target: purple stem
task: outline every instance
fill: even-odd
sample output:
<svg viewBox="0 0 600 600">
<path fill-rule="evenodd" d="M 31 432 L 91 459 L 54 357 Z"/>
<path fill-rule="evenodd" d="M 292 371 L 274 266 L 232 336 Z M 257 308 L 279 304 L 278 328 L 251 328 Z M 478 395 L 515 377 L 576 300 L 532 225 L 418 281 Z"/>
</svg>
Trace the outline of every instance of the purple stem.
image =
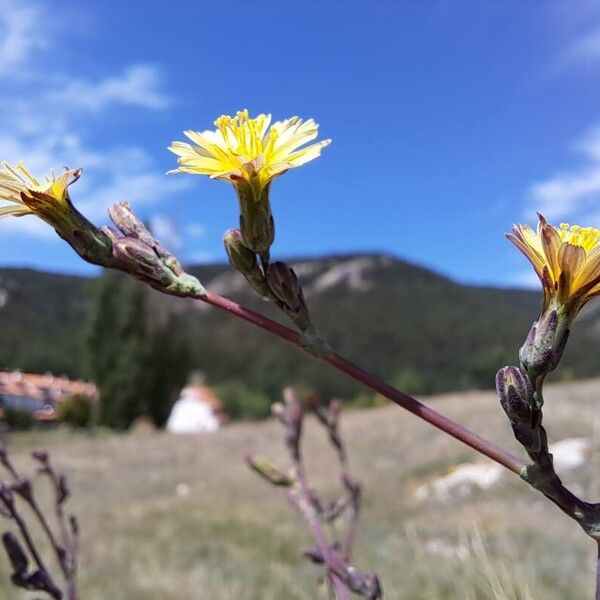
<svg viewBox="0 0 600 600">
<path fill-rule="evenodd" d="M 502 465 L 513 472 L 520 475 L 525 465 L 523 461 L 464 427 L 423 404 L 414 398 L 396 389 L 377 377 L 367 372 L 338 354 L 332 353 L 319 357 L 340 371 L 386 397 L 393 402 L 434 426 Z M 203 301 L 268 331 L 300 348 L 304 347 L 301 335 L 295 331 L 260 314 L 250 310 L 224 297 L 209 292 L 197 298 Z"/>
<path fill-rule="evenodd" d="M 347 600 L 349 597 L 347 586 L 337 574 L 346 572 L 347 564 L 331 546 L 322 528 L 321 523 L 311 502 L 311 493 L 303 466 L 299 463 L 296 463 L 296 475 L 301 488 L 302 496 L 301 501 L 296 503 L 301 513 L 305 519 L 310 529 L 318 549 L 322 556 L 329 570 L 328 576 L 331 582 L 336 600 Z"/>
</svg>

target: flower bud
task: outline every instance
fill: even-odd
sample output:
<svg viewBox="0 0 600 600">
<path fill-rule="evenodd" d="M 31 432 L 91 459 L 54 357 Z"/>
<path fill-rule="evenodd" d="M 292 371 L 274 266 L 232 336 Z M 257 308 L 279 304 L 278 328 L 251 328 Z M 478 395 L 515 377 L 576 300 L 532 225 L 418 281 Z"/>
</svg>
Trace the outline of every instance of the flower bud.
<svg viewBox="0 0 600 600">
<path fill-rule="evenodd" d="M 223 239 L 225 247 L 230 263 L 236 270 L 242 274 L 254 290 L 264 298 L 272 300 L 276 299 L 267 283 L 265 277 L 258 264 L 257 257 L 254 251 L 250 250 L 247 246 L 240 231 L 236 229 L 231 229 L 225 232 Z"/>
<path fill-rule="evenodd" d="M 496 377 L 496 388 L 502 406 L 511 421 L 527 421 L 531 422 L 532 408 L 534 401 L 534 390 L 526 374 L 518 368 L 514 366 L 507 366 L 498 371 Z"/>
<path fill-rule="evenodd" d="M 12 491 L 21 497 L 25 500 L 29 502 L 33 502 L 33 492 L 30 480 L 24 479 L 20 479 L 11 485 Z"/>
<path fill-rule="evenodd" d="M 294 479 L 282 472 L 269 461 L 263 458 L 250 455 L 246 457 L 246 461 L 250 468 L 275 486 L 289 487 L 294 483 Z"/>
<path fill-rule="evenodd" d="M 225 233 L 223 237 L 224 246 L 228 256 L 230 264 L 241 273 L 245 274 L 258 268 L 257 258 L 256 253 L 249 249 L 244 243 L 240 230 L 236 229 L 228 229 Z"/>
<path fill-rule="evenodd" d="M 559 314 L 555 308 L 544 313 L 540 317 L 532 326 L 524 343 L 519 352 L 519 357 L 522 367 L 533 381 L 542 376 L 554 370 L 560 362 L 569 335 L 568 320 L 565 314 Z"/>
<path fill-rule="evenodd" d="M 240 230 L 245 245 L 256 254 L 267 254 L 275 238 L 275 227 L 269 199 L 269 185 L 262 189 L 258 196 L 253 185 L 247 180 L 241 178 L 234 181 L 235 188 L 238 196 L 240 213 Z"/>
<path fill-rule="evenodd" d="M 70 491 L 68 485 L 66 477 L 64 474 L 60 474 L 56 481 L 56 492 L 57 498 L 56 500 L 59 505 L 64 503 L 68 499 L 70 495 Z"/>
<path fill-rule="evenodd" d="M 298 311 L 304 303 L 302 290 L 298 279 L 293 269 L 283 262 L 275 262 L 270 264 L 267 270 L 267 279 L 269 286 L 278 299 L 293 311 Z"/>
<path fill-rule="evenodd" d="M 266 277 L 269 287 L 274 295 L 282 304 L 281 308 L 301 332 L 308 333 L 312 330 L 312 324 L 299 281 L 293 269 L 283 262 L 274 262 L 269 265 L 266 272 Z"/>
<path fill-rule="evenodd" d="M 534 389 L 526 373 L 514 366 L 508 366 L 499 370 L 496 376 L 496 388 L 502 406 L 510 421 L 516 439 L 529 451 L 538 452 L 541 448 L 541 429 L 538 422 L 541 415 L 535 404 Z"/>
<path fill-rule="evenodd" d="M 113 250 L 116 258 L 129 268 L 128 269 L 131 273 L 132 269 L 144 279 L 167 287 L 174 280 L 175 276 L 173 272 L 165 266 L 155 250 L 140 240 L 132 237 L 127 236 L 113 238 Z"/>
<path fill-rule="evenodd" d="M 36 450 L 31 453 L 31 456 L 43 466 L 46 467 L 49 465 L 49 456 L 47 452 L 42 450 Z"/>
<path fill-rule="evenodd" d="M 12 514 L 14 510 L 15 506 L 15 502 L 13 494 L 9 486 L 3 483 L 0 483 L 0 502 L 7 511 Z"/>
<path fill-rule="evenodd" d="M 28 560 L 21 544 L 16 536 L 11 532 L 8 531 L 2 534 L 2 542 L 12 567 L 14 574 L 23 574 L 27 571 L 28 565 Z"/>
<path fill-rule="evenodd" d="M 324 564 L 325 560 L 322 553 L 318 548 L 314 547 L 315 548 L 309 548 L 302 551 L 302 555 L 314 564 Z"/>
<path fill-rule="evenodd" d="M 134 214 L 129 203 L 125 202 L 120 202 L 111 206 L 108 211 L 111 219 L 114 223 L 125 236 L 129 236 L 140 240 L 150 246 L 154 245 L 155 240 L 146 227 Z"/>
</svg>

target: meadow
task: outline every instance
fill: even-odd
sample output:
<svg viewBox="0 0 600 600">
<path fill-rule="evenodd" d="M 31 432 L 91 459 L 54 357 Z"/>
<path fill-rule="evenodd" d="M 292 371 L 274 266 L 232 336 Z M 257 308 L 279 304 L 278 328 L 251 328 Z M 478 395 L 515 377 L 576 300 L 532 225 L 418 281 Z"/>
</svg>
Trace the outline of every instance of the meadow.
<svg viewBox="0 0 600 600">
<path fill-rule="evenodd" d="M 274 421 L 233 424 L 215 434 L 191 437 L 144 431 L 118 435 L 98 432 L 94 435 L 57 431 L 10 434 L 6 438 L 16 463 L 33 470 L 28 452 L 37 447 L 49 449 L 57 466 L 69 475 L 73 495 L 71 506 L 82 522 L 81 595 L 87 600 L 283 600 L 314 600 L 318 569 L 300 556 L 300 550 L 312 544 L 306 529 L 281 492 L 258 479 L 244 464 L 244 454 L 251 452 L 272 458 L 279 466 L 286 466 L 279 427 Z M 592 594 L 594 574 L 594 546 L 568 517 L 519 479 L 508 473 L 492 486 L 447 498 L 420 495 L 416 491 L 465 462 L 482 462 L 475 453 L 392 405 L 379 408 L 346 411 L 341 421 L 355 475 L 364 485 L 364 505 L 354 563 L 359 569 L 376 571 L 383 581 L 385 598 L 396 600 L 488 600 L 588 599 Z M 600 379 L 580 382 L 547 386 L 545 420 L 552 441 L 584 436 L 592 441 L 587 466 L 564 472 L 564 480 L 591 498 L 599 496 Z M 427 398 L 437 409 L 519 454 L 494 393 L 468 392 Z M 332 492 L 336 489 L 334 461 L 319 428 L 309 418 L 304 439 L 308 466 L 318 489 Z M 10 587 L 5 556 L 0 557 L 0 597 L 10 600 L 32 597 Z"/>
</svg>

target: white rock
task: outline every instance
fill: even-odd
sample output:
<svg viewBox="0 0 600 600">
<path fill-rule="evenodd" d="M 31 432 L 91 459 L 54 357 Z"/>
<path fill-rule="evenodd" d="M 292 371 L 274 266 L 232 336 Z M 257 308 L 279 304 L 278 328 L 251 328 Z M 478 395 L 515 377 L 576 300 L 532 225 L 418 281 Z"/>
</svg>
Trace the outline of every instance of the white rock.
<svg viewBox="0 0 600 600">
<path fill-rule="evenodd" d="M 590 441 L 585 438 L 567 438 L 550 445 L 548 450 L 553 454 L 555 470 L 565 470 L 576 469 L 584 464 L 586 460 L 586 453 L 590 446 Z"/>
<path fill-rule="evenodd" d="M 316 278 L 306 291 L 308 294 L 316 292 L 320 292 L 343 283 L 352 289 L 363 291 L 368 290 L 372 284 L 366 279 L 366 272 L 376 266 L 376 261 L 370 257 L 357 257 L 357 258 L 346 260 L 332 267 Z"/>
<path fill-rule="evenodd" d="M 499 482 L 503 475 L 502 467 L 494 463 L 465 463 L 456 467 L 448 474 L 418 488 L 415 493 L 418 500 L 425 500 L 432 497 L 444 502 L 449 502 L 452 498 L 469 496 L 473 491 L 487 489 Z"/>
<path fill-rule="evenodd" d="M 448 474 L 420 486 L 415 493 L 416 498 L 421 501 L 433 498 L 443 502 L 448 502 L 454 498 L 466 497 L 477 490 L 485 490 L 500 482 L 505 472 L 500 465 L 493 463 L 464 463 L 457 466 Z M 553 454 L 556 471 L 564 471 L 578 468 L 585 464 L 587 452 L 590 446 L 590 441 L 585 438 L 567 438 L 550 445 L 548 450 Z"/>
<path fill-rule="evenodd" d="M 186 497 L 190 494 L 190 488 L 188 484 L 184 482 L 181 482 L 176 485 L 175 492 L 176 496 L 181 498 Z"/>
<path fill-rule="evenodd" d="M 435 538 L 424 542 L 424 548 L 427 553 L 445 558 L 456 558 L 462 560 L 466 559 L 470 553 L 468 547 L 462 544 L 454 545 L 440 538 Z"/>
</svg>

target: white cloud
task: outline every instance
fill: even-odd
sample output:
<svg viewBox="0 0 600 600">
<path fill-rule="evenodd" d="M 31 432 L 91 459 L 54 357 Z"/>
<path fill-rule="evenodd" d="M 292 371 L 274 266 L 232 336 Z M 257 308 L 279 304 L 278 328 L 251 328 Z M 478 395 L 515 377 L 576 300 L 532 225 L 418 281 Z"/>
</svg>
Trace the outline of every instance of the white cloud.
<svg viewBox="0 0 600 600">
<path fill-rule="evenodd" d="M 559 61 L 559 67 L 565 67 L 574 64 L 578 64 L 585 65 L 594 64 L 600 61 L 600 29 L 595 29 L 576 39 L 566 48 Z"/>
<path fill-rule="evenodd" d="M 166 248 L 174 252 L 180 250 L 183 244 L 183 240 L 180 229 L 177 226 L 173 219 L 163 214 L 155 214 L 150 220 L 150 229 L 155 238 Z"/>
<path fill-rule="evenodd" d="M 205 252 L 200 251 L 190 254 L 186 259 L 186 263 L 194 265 L 207 264 L 213 263 L 217 260 L 212 254 Z"/>
<path fill-rule="evenodd" d="M 191 186 L 189 179 L 167 177 L 147 150 L 130 144 L 97 145 L 93 133 L 119 106 L 128 105 L 147 110 L 155 110 L 167 107 L 171 101 L 162 89 L 163 79 L 159 68 L 148 64 L 137 64 L 126 67 L 119 73 L 96 82 L 75 78 L 54 67 L 52 79 L 32 67 L 37 61 L 34 50 L 42 45 L 35 40 L 53 40 L 57 22 L 43 18 L 43 35 L 40 34 L 40 22 L 45 15 L 44 5 L 37 0 L 0 0 L 0 77 L 4 69 L 18 65 L 29 73 L 27 80 L 0 80 L 3 110 L 0 114 L 0 160 L 14 163 L 23 161 L 34 174 L 40 177 L 54 169 L 58 171 L 64 166 L 84 168 L 84 176 L 72 188 L 72 196 L 77 207 L 93 221 L 105 222 L 107 209 L 114 201 L 127 200 L 136 205 L 157 205 Z M 24 217 L 0 220 L 0 233 L 17 234 L 39 239 L 57 239 L 49 227 L 36 219 Z M 52 60 L 52 47 L 48 45 L 45 60 Z M 92 120 L 88 112 L 97 113 Z"/>
<path fill-rule="evenodd" d="M 583 160 L 581 165 L 575 168 L 558 173 L 542 181 L 534 183 L 529 190 L 529 196 L 532 210 L 542 212 L 549 220 L 579 218 L 593 218 L 597 219 L 600 215 L 600 127 L 594 127 L 585 136 L 573 145 L 573 149 L 582 156 Z"/>
<path fill-rule="evenodd" d="M 39 4 L 17 0 L 0 0 L 0 76 L 11 74 L 25 63 L 35 51 L 45 47 L 47 38 L 40 30 L 40 23 L 45 20 L 44 12 Z"/>
<path fill-rule="evenodd" d="M 188 236 L 195 237 L 201 237 L 205 235 L 206 229 L 204 225 L 200 223 L 195 222 L 189 223 L 186 227 L 186 232 Z"/>
<path fill-rule="evenodd" d="M 540 281 L 537 275 L 533 269 L 526 269 L 528 270 L 521 271 L 514 273 L 511 279 L 511 283 L 519 287 L 530 289 L 538 289 L 540 285 Z"/>
<path fill-rule="evenodd" d="M 53 89 L 48 94 L 48 99 L 61 104 L 94 112 L 98 112 L 112 105 L 125 105 L 157 110 L 168 108 L 171 104 L 171 99 L 163 89 L 163 78 L 161 70 L 155 65 L 147 64 L 136 64 L 127 67 L 120 75 L 113 76 L 94 82 L 78 79 L 69 80 L 59 89 Z"/>
<path fill-rule="evenodd" d="M 74 204 L 91 220 L 97 222 L 106 222 L 108 206 L 125 199 L 138 207 L 142 205 L 156 205 L 172 196 L 189 188 L 193 183 L 190 179 L 169 177 L 154 165 L 153 160 L 147 152 L 137 147 L 117 148 L 105 151 L 89 148 L 81 137 L 71 134 L 65 135 L 32 136 L 6 135 L 0 136 L 1 159 L 13 163 L 24 161 L 33 173 L 40 177 L 54 169 L 60 169 L 62 165 L 84 168 L 84 175 L 71 189 Z M 48 228 L 36 219 L 0 219 L 0 232 L 18 232 L 34 237 L 46 239 L 50 237 Z"/>
</svg>

